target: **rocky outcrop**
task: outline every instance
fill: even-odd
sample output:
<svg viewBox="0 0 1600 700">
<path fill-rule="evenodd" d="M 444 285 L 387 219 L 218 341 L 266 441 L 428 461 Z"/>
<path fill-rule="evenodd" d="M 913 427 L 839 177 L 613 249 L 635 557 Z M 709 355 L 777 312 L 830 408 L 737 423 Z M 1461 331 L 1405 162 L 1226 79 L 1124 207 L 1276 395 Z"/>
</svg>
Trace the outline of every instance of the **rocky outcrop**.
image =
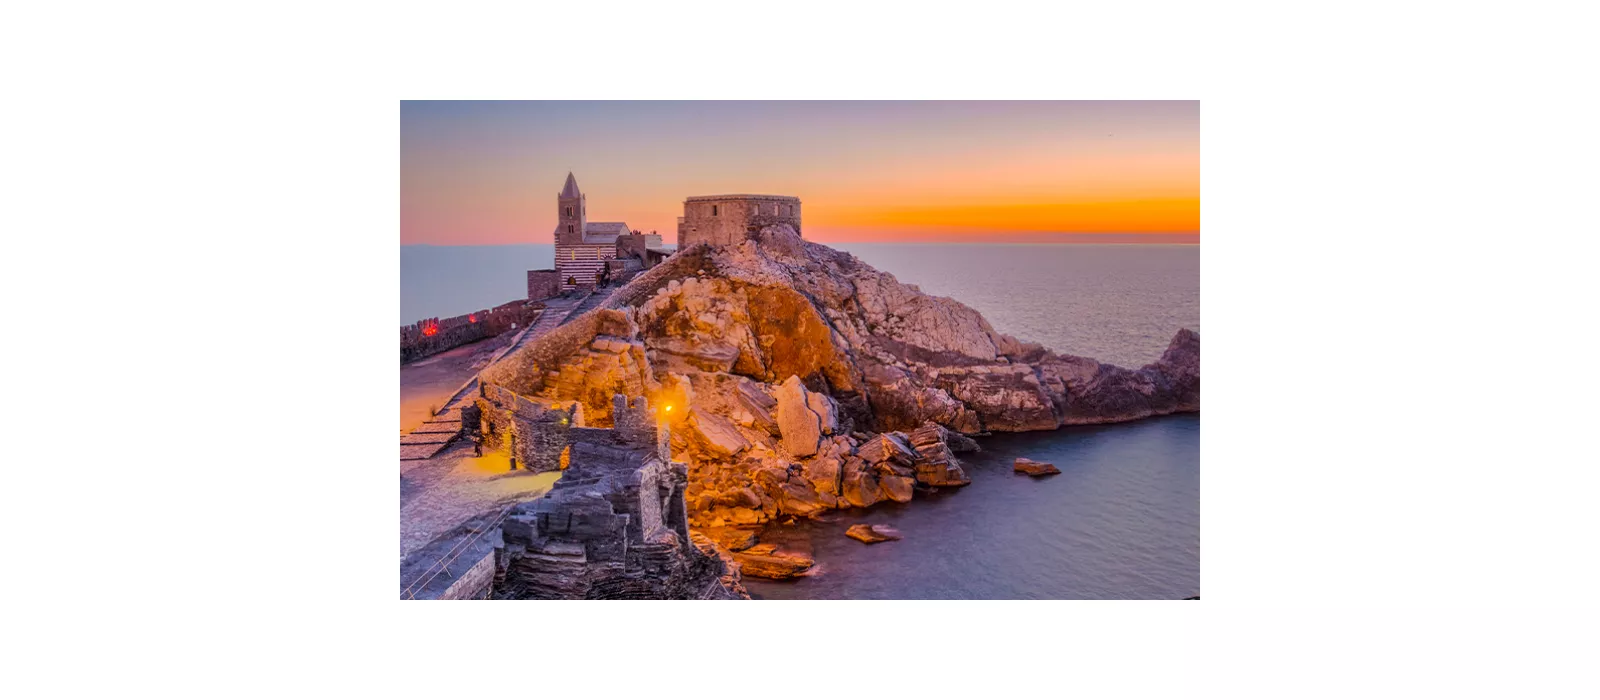
<svg viewBox="0 0 1600 700">
<path fill-rule="evenodd" d="M 970 481 L 956 454 L 978 448 L 969 436 L 992 431 L 1051 430 L 1063 425 L 1119 421 L 1199 409 L 1199 336 L 1182 329 L 1159 360 L 1134 370 L 1056 352 L 997 332 L 978 312 L 952 299 L 930 296 L 842 252 L 803 240 L 783 224 L 736 245 L 688 248 L 615 293 L 613 306 L 584 316 L 512 354 L 486 375 L 552 402 L 577 402 L 596 425 L 608 425 L 611 392 L 649 396 L 671 430 L 671 458 L 687 464 L 687 515 L 694 529 L 748 528 L 837 509 L 911 500 L 917 490 L 960 486 Z"/>
<path fill-rule="evenodd" d="M 864 524 L 854 524 L 844 533 L 849 537 L 868 544 L 901 539 L 900 533 L 895 529 L 880 525 Z"/>
<path fill-rule="evenodd" d="M 810 556 L 800 553 L 783 550 L 772 544 L 761 544 L 732 554 L 733 560 L 739 564 L 741 575 L 780 580 L 800 577 L 810 571 L 815 564 L 815 560 Z"/>
<path fill-rule="evenodd" d="M 1026 458 L 1016 458 L 1014 462 L 1014 472 L 1026 474 L 1030 476 L 1042 476 L 1046 475 L 1061 474 L 1060 470 L 1050 463 L 1042 462 Z"/>
<path fill-rule="evenodd" d="M 914 467 L 917 482 L 922 485 L 931 487 L 968 485 L 970 481 L 947 443 L 948 432 L 944 427 L 928 421 L 911 433 L 909 438 L 919 458 Z"/>
</svg>

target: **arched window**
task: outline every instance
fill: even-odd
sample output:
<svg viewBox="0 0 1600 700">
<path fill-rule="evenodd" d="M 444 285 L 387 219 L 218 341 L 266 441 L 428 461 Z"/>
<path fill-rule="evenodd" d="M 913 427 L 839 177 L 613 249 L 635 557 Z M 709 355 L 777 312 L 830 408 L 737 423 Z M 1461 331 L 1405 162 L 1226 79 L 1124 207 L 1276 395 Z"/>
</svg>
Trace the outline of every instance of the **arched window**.
<svg viewBox="0 0 1600 700">
<path fill-rule="evenodd" d="M 568 206 L 567 208 L 566 206 L 566 216 L 570 217 L 572 214 L 572 207 Z"/>
<path fill-rule="evenodd" d="M 567 227 L 567 232 L 569 233 L 573 233 L 574 231 L 574 227 L 572 224 L 568 224 Z"/>
</svg>

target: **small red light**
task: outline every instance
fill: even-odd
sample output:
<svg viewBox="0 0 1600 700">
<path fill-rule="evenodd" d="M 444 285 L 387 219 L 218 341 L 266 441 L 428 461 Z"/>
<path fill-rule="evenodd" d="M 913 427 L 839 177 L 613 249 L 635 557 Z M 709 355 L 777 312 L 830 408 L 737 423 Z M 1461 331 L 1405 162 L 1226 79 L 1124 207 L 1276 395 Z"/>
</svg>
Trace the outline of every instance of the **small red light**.
<svg viewBox="0 0 1600 700">
<path fill-rule="evenodd" d="M 435 335 L 438 331 L 437 325 L 433 324 L 429 324 L 423 327 L 422 332 L 424 336 L 431 336 Z"/>
<path fill-rule="evenodd" d="M 475 314 L 469 314 L 469 322 L 474 323 L 476 323 L 477 319 Z"/>
</svg>

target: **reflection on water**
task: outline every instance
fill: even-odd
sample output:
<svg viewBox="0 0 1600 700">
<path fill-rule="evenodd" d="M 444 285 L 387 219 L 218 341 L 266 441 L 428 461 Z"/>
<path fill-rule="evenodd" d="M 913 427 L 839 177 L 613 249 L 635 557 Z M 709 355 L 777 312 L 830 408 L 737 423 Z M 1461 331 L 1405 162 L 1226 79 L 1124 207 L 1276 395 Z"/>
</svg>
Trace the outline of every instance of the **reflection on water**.
<svg viewBox="0 0 1600 700">
<path fill-rule="evenodd" d="M 960 455 L 973 484 L 896 504 L 829 513 L 823 520 L 769 528 L 761 540 L 812 553 L 818 562 L 818 574 L 791 582 L 745 579 L 753 597 L 775 599 L 1179 599 L 1199 594 L 1199 415 L 1188 414 L 1107 426 L 1071 427 L 1051 432 L 1000 435 L 980 440 L 983 452 Z M 867 545 L 844 536 L 845 529 L 857 522 L 889 524 L 902 532 L 904 540 Z M 1010 464 L 1019 455 L 1054 463 L 1063 474 L 1037 478 L 1013 474 Z"/>
</svg>

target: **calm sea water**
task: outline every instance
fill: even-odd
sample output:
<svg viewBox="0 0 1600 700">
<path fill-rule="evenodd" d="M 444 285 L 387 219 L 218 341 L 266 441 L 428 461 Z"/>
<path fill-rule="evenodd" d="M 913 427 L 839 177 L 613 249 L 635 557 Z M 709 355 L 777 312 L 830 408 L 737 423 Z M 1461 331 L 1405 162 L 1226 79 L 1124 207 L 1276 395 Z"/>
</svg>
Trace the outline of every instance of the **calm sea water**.
<svg viewBox="0 0 1600 700">
<path fill-rule="evenodd" d="M 492 307 L 527 297 L 526 270 L 553 268 L 554 245 L 540 244 L 493 246 L 401 246 L 401 325 L 407 325 L 426 318 L 446 318 Z"/>
<path fill-rule="evenodd" d="M 980 311 L 997 330 L 1069 354 L 1085 356 L 1134 369 L 1158 359 L 1176 331 L 1185 326 L 1199 333 L 1199 247 L 1178 245 L 1007 245 L 841 244 L 836 246 L 928 293 L 952 297 Z"/>
<path fill-rule="evenodd" d="M 745 581 L 752 594 L 760 598 L 1012 599 L 1017 598 L 1181 598 L 1199 594 L 1199 416 L 1190 414 L 1109 426 L 1063 428 L 1052 432 L 999 435 L 981 440 L 983 452 L 961 455 L 973 484 L 912 501 L 833 513 L 818 521 L 770 529 L 763 538 L 813 552 L 819 563 L 818 574 L 792 582 Z M 1157 359 L 1178 328 L 1199 329 L 1199 250 L 1198 246 L 843 244 L 837 246 L 929 293 L 953 297 L 980 311 L 998 330 L 1060 351 L 1136 368 Z M 456 315 L 525 296 L 525 270 L 551 266 L 554 248 L 548 244 L 488 247 L 402 247 L 402 322 Z M 899 528 L 905 539 L 867 546 L 843 536 L 844 529 L 857 522 L 881 523 Z M 1064 473 L 1039 479 L 1012 474 L 1011 461 L 1019 455 L 1052 462 Z"/>
<path fill-rule="evenodd" d="M 820 520 L 769 529 L 761 539 L 812 553 L 820 567 L 817 574 L 785 583 L 748 578 L 744 582 L 754 597 L 774 599 L 1179 599 L 1199 594 L 1199 416 L 1190 413 L 1110 426 L 1070 427 L 1047 433 L 1006 434 L 980 440 L 982 452 L 959 455 L 973 483 L 903 503 L 829 513 Z M 860 522 L 889 525 L 901 531 L 903 540 L 867 545 L 844 536 L 847 526 Z M 1052 462 L 1063 474 L 1037 478 L 1012 473 L 1012 461 L 1020 456 Z"/>
</svg>

